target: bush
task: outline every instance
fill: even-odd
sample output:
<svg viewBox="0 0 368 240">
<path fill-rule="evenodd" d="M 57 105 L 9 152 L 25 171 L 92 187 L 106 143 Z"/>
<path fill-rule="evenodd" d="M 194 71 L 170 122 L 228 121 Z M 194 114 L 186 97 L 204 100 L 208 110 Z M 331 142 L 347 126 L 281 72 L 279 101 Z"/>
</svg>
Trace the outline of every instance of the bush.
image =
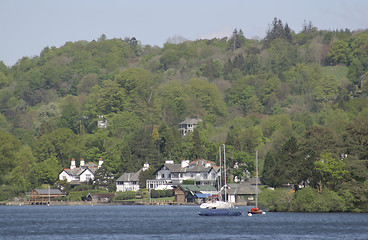
<svg viewBox="0 0 368 240">
<path fill-rule="evenodd" d="M 114 200 L 126 200 L 135 199 L 136 193 L 135 191 L 129 191 L 125 192 L 119 192 L 115 195 Z"/>
<path fill-rule="evenodd" d="M 340 212 L 344 211 L 345 205 L 345 203 L 343 199 L 335 192 L 330 190 L 324 190 L 323 193 L 317 195 L 317 200 L 315 203 L 315 208 L 317 212 Z"/>
<path fill-rule="evenodd" d="M 292 207 L 292 211 L 305 212 L 341 212 L 345 210 L 345 202 L 342 197 L 339 196 L 336 192 L 326 189 L 320 194 L 314 189 L 310 187 L 306 187 L 306 188 L 299 190 L 293 202 Z"/>
<path fill-rule="evenodd" d="M 310 187 L 307 187 L 302 189 L 297 192 L 295 198 L 292 203 L 292 207 L 291 209 L 292 211 L 301 212 L 314 212 L 316 211 L 315 207 L 316 197 L 317 199 L 317 194 L 316 190 Z"/>
<path fill-rule="evenodd" d="M 170 188 L 169 190 L 151 190 L 151 197 L 154 198 L 160 198 L 169 197 L 173 196 L 173 192 Z"/>
<path fill-rule="evenodd" d="M 68 197 L 70 201 L 82 201 L 88 194 L 88 192 L 84 191 L 70 191 Z"/>
<path fill-rule="evenodd" d="M 278 189 L 272 190 L 266 189 L 259 194 L 259 203 L 260 205 L 265 207 L 270 211 L 276 211 L 281 212 L 290 210 L 292 201 L 294 194 L 290 189 Z"/>
</svg>

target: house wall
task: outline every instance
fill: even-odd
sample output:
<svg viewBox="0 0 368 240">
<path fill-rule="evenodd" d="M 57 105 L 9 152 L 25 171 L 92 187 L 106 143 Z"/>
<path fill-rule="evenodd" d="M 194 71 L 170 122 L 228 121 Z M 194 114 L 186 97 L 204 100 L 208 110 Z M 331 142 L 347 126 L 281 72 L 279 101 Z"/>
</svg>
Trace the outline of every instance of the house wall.
<svg viewBox="0 0 368 240">
<path fill-rule="evenodd" d="M 117 182 L 116 184 L 117 190 L 115 191 L 122 191 L 120 192 L 131 191 L 138 191 L 140 188 L 138 183 L 136 182 Z"/>
<path fill-rule="evenodd" d="M 60 173 L 59 176 L 59 180 L 66 180 L 68 182 L 75 181 L 73 180 L 79 181 L 79 177 L 74 176 L 70 176 L 69 174 L 64 171 Z"/>
<path fill-rule="evenodd" d="M 172 179 L 172 174 L 170 170 L 169 171 L 166 167 L 157 172 L 156 177 L 156 179 Z"/>
<path fill-rule="evenodd" d="M 79 181 L 82 182 L 88 182 L 90 178 L 91 179 L 94 180 L 94 176 L 93 172 L 88 169 L 87 170 L 83 172 L 80 176 L 80 177 Z"/>
<path fill-rule="evenodd" d="M 64 171 L 62 171 L 59 175 L 59 180 L 63 181 L 64 180 L 68 181 L 66 182 L 70 182 L 72 181 L 72 177 Z"/>
</svg>

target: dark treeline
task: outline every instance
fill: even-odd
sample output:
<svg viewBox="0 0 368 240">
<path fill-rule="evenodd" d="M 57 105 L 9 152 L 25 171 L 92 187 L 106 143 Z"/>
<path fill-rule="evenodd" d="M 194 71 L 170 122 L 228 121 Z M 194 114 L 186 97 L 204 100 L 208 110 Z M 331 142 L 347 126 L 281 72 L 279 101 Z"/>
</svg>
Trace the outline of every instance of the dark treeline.
<svg viewBox="0 0 368 240">
<path fill-rule="evenodd" d="M 22 58 L 11 68 L 0 62 L 0 200 L 20 195 L 44 184 L 55 184 L 61 169 L 69 167 L 71 158 L 95 161 L 104 158 L 103 170 L 117 177 L 123 172 L 139 170 L 146 161 L 153 169 L 169 158 L 177 162 L 185 158 L 192 160 L 202 158 L 218 162 L 218 146 L 225 143 L 231 178 L 245 179 L 255 174 L 255 150 L 259 151 L 261 174 L 264 184 L 277 188 L 289 184 L 298 194 L 312 189 L 315 196 L 331 193 L 344 200 L 343 205 L 352 205 L 345 211 L 368 211 L 368 99 L 368 83 L 366 77 L 368 66 L 368 31 L 334 30 L 319 30 L 311 23 L 306 23 L 298 34 L 276 17 L 271 24 L 265 38 L 261 40 L 247 39 L 242 29 L 235 29 L 231 37 L 219 39 L 188 41 L 180 37 L 172 38 L 162 47 L 143 45 L 134 37 L 109 39 L 104 35 L 93 41 L 66 42 L 61 48 L 45 47 L 39 56 Z M 186 118 L 197 116 L 204 120 L 192 135 L 180 136 L 176 126 Z M 99 128 L 97 122 L 107 120 L 107 128 Z M 301 191 L 298 186 L 309 186 Z"/>
</svg>

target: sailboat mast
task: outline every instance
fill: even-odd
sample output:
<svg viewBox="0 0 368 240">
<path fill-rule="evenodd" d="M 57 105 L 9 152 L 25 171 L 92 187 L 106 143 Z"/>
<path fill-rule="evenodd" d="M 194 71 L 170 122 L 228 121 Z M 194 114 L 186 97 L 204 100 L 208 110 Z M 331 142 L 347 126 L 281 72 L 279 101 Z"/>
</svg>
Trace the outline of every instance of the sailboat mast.
<svg viewBox="0 0 368 240">
<path fill-rule="evenodd" d="M 256 209 L 258 206 L 258 150 L 256 150 Z"/>
<path fill-rule="evenodd" d="M 225 144 L 223 144 L 224 152 L 224 176 L 225 180 L 224 178 L 225 186 L 224 184 L 225 188 L 225 202 L 227 202 L 227 186 L 228 188 L 227 183 L 226 168 L 226 161 L 225 148 Z"/>
<path fill-rule="evenodd" d="M 221 191 L 221 189 L 222 183 L 221 178 L 222 172 L 221 168 L 222 164 L 221 165 L 222 160 L 221 155 L 221 146 L 219 146 L 219 162 L 220 166 L 219 164 L 220 167 L 219 172 L 220 170 L 219 181 L 218 186 L 218 190 Z M 221 194 L 221 193 L 220 191 L 220 196 Z"/>
</svg>

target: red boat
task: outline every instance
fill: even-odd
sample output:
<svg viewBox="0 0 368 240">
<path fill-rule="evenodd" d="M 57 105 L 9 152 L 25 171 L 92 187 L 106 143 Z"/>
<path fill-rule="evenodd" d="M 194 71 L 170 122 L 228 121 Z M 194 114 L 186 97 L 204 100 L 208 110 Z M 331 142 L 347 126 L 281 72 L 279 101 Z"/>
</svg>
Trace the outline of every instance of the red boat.
<svg viewBox="0 0 368 240">
<path fill-rule="evenodd" d="M 261 214 L 264 212 L 260 209 L 257 208 L 259 207 L 254 207 L 256 208 L 252 208 L 249 212 L 248 210 L 248 213 L 253 214 Z"/>
</svg>

